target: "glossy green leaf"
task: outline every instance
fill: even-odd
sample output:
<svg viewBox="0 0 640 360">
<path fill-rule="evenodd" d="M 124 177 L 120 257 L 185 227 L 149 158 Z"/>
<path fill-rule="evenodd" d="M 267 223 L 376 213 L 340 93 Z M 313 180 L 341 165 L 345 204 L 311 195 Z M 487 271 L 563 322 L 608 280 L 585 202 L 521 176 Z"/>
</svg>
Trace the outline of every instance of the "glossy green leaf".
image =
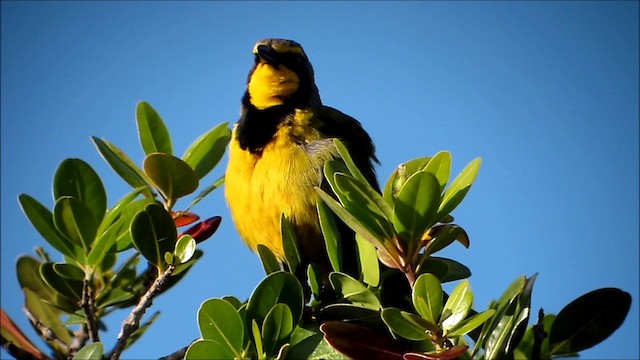
<svg viewBox="0 0 640 360">
<path fill-rule="evenodd" d="M 380 267 L 376 249 L 374 245 L 367 241 L 357 233 L 355 237 L 358 255 L 358 259 L 362 276 L 362 281 L 370 286 L 377 287 L 380 282 Z"/>
<path fill-rule="evenodd" d="M 146 155 L 158 152 L 168 154 L 172 154 L 172 147 L 170 135 L 163 121 L 157 111 L 146 102 L 143 101 L 138 103 L 136 110 L 136 120 L 140 142 Z"/>
<path fill-rule="evenodd" d="M 145 209 L 137 213 L 131 222 L 130 229 L 133 243 L 136 248 L 149 262 L 157 267 L 163 267 L 165 252 L 174 252 L 177 235 L 177 232 L 171 215 L 160 205 L 154 204 L 150 204 L 145 207 Z"/>
<path fill-rule="evenodd" d="M 42 278 L 47 285 L 59 294 L 72 301 L 77 302 L 82 298 L 82 293 L 83 285 L 82 281 L 68 279 L 59 275 L 54 269 L 53 263 L 43 263 L 40 267 L 39 271 Z"/>
<path fill-rule="evenodd" d="M 429 157 L 422 157 L 420 158 L 413 159 L 405 163 L 401 164 L 396 168 L 387 181 L 383 193 L 383 197 L 391 207 L 395 202 L 395 198 L 402 187 L 408 178 L 415 173 L 423 169 L 427 165 L 431 158 Z"/>
<path fill-rule="evenodd" d="M 431 173 L 436 177 L 440 186 L 440 192 L 442 192 L 448 182 L 450 176 L 451 166 L 451 154 L 446 151 L 439 151 L 434 157 L 430 159 L 426 166 L 424 167 L 424 171 Z"/>
<path fill-rule="evenodd" d="M 452 328 L 447 334 L 448 337 L 456 337 L 465 335 L 478 327 L 488 320 L 495 313 L 495 309 L 490 309 L 480 313 L 472 316 L 465 319 Z"/>
<path fill-rule="evenodd" d="M 26 194 L 20 194 L 18 198 L 21 207 L 26 216 L 37 231 L 49 244 L 64 255 L 75 258 L 77 253 L 72 242 L 69 240 L 56 229 L 53 218 L 53 214 L 37 200 Z"/>
<path fill-rule="evenodd" d="M 112 168 L 126 183 L 135 188 L 143 188 L 145 196 L 152 198 L 155 196 L 143 172 L 124 152 L 114 145 L 106 140 L 95 137 L 91 138 L 99 153 Z"/>
<path fill-rule="evenodd" d="M 317 208 L 321 230 L 322 231 L 328 256 L 333 270 L 338 272 L 341 271 L 342 255 L 340 236 L 335 219 L 326 204 L 321 201 L 317 201 Z"/>
<path fill-rule="evenodd" d="M 240 309 L 243 305 L 243 303 L 237 298 L 233 296 L 225 296 L 221 298 L 226 301 L 236 308 L 236 310 Z"/>
<path fill-rule="evenodd" d="M 200 360 L 223 359 L 234 359 L 237 355 L 230 350 L 226 344 L 220 343 L 212 340 L 200 339 L 191 344 L 188 348 L 185 355 L 185 359 L 190 360 Z"/>
<path fill-rule="evenodd" d="M 144 172 L 153 183 L 164 196 L 172 204 L 179 198 L 192 193 L 199 187 L 199 181 L 197 175 L 189 165 L 182 160 L 174 156 L 163 153 L 152 153 L 147 155 L 143 163 Z"/>
<path fill-rule="evenodd" d="M 370 224 L 380 231 L 387 238 L 393 237 L 393 227 L 390 222 L 393 212 L 391 208 L 374 189 L 350 176 L 339 173 L 334 174 L 334 182 L 337 188 L 334 190 L 345 208 L 355 215 L 362 221 Z"/>
<path fill-rule="evenodd" d="M 278 351 L 287 340 L 291 334 L 294 328 L 293 317 L 291 312 L 287 305 L 283 304 L 275 304 L 267 314 L 262 325 L 262 338 L 264 351 L 268 355 L 277 355 Z"/>
<path fill-rule="evenodd" d="M 381 316 L 383 320 L 392 331 L 402 337 L 411 340 L 418 341 L 431 339 L 428 330 L 437 331 L 437 326 L 418 316 L 395 308 L 384 308 L 382 311 Z"/>
<path fill-rule="evenodd" d="M 224 154 L 228 143 L 231 137 L 231 131 L 228 127 L 228 121 L 220 124 L 197 139 L 188 147 L 183 156 L 183 160 L 193 168 L 199 179 L 201 179 L 209 173 L 219 162 Z"/>
<path fill-rule="evenodd" d="M 41 263 L 36 258 L 24 255 L 19 257 L 16 264 L 17 276 L 21 289 L 29 289 L 41 299 L 51 301 L 54 299 L 54 292 L 42 279 L 39 273 Z"/>
<path fill-rule="evenodd" d="M 317 299 L 321 298 L 320 297 L 321 291 L 323 283 L 322 275 L 319 268 L 316 263 L 310 263 L 307 268 L 307 277 L 312 295 Z"/>
<path fill-rule="evenodd" d="M 87 264 L 93 266 L 100 264 L 114 244 L 116 243 L 119 238 L 126 236 L 129 230 L 129 223 L 123 219 L 119 219 L 102 233 L 99 236 L 95 242 L 87 257 Z"/>
<path fill-rule="evenodd" d="M 250 296 L 247 306 L 247 321 L 256 320 L 260 323 L 275 304 L 281 303 L 287 305 L 291 311 L 295 324 L 299 321 L 302 315 L 303 305 L 304 304 L 302 287 L 295 276 L 286 272 L 280 271 L 268 275 L 256 288 Z"/>
<path fill-rule="evenodd" d="M 189 261 L 195 252 L 196 248 L 196 243 L 194 239 L 189 235 L 182 235 L 177 241 L 175 248 L 175 256 L 181 265 L 186 262 Z"/>
<path fill-rule="evenodd" d="M 432 227 L 431 232 L 431 236 L 433 236 L 433 240 L 429 244 L 426 249 L 426 253 L 430 255 L 439 251 L 451 244 L 453 241 L 457 240 L 466 247 L 469 248 L 469 239 L 467 233 L 459 226 L 455 224 L 443 224 Z"/>
<path fill-rule="evenodd" d="M 440 218 L 454 210 L 462 201 L 468 191 L 475 180 L 481 164 L 481 158 L 476 158 L 469 163 L 458 175 L 449 186 L 444 195 L 442 201 L 438 210 L 438 214 L 437 218 Z"/>
<path fill-rule="evenodd" d="M 342 321 L 361 325 L 373 328 L 379 328 L 384 326 L 384 323 L 380 317 L 380 309 L 373 309 L 354 304 L 346 303 L 335 303 L 322 307 L 319 318 L 322 322 L 333 320 Z"/>
<path fill-rule="evenodd" d="M 437 324 L 443 309 L 443 291 L 439 280 L 434 275 L 427 273 L 419 276 L 415 282 L 413 287 L 412 298 L 413 303 L 416 310 L 420 316 L 431 323 Z"/>
<path fill-rule="evenodd" d="M 329 208 L 349 227 L 368 241 L 375 245 L 378 248 L 384 248 L 385 236 L 374 226 L 360 221 L 360 219 L 354 216 L 328 194 L 319 188 L 316 188 L 317 193 Z"/>
<path fill-rule="evenodd" d="M 83 347 L 73 356 L 73 360 L 102 360 L 104 352 L 104 347 L 101 342 L 92 343 L 88 344 Z"/>
<path fill-rule="evenodd" d="M 258 254 L 266 274 L 267 275 L 281 270 L 279 262 L 271 250 L 267 247 L 261 244 L 258 244 L 257 249 Z"/>
<path fill-rule="evenodd" d="M 364 184 L 368 184 L 367 180 L 353 160 L 348 151 L 345 145 L 338 139 L 334 137 L 334 144 L 340 156 L 349 170 L 350 174 Z"/>
<path fill-rule="evenodd" d="M 81 281 L 83 281 L 85 277 L 84 271 L 78 267 L 72 264 L 64 263 L 53 263 L 53 269 L 57 274 L 66 279 Z"/>
<path fill-rule="evenodd" d="M 326 342 L 323 335 L 317 327 L 305 327 L 297 326 L 294 330 L 291 336 L 290 341 L 291 346 L 287 353 L 287 358 L 294 359 L 323 360 L 348 360 L 349 358 L 339 352 Z"/>
<path fill-rule="evenodd" d="M 155 199 L 143 198 L 134 201 L 126 206 L 122 214 L 118 220 L 124 227 L 119 227 L 117 232 L 114 233 L 115 238 L 115 251 L 120 252 L 129 249 L 133 246 L 130 228 L 131 223 L 138 212 L 142 211 L 149 205 L 153 204 L 160 205 Z M 114 250 L 113 248 L 108 250 Z"/>
<path fill-rule="evenodd" d="M 432 256 L 430 256 L 423 261 L 420 269 L 420 273 L 428 272 L 436 276 L 441 283 L 444 283 L 458 280 L 465 279 L 471 276 L 471 272 L 470 269 L 461 263 L 451 259 Z"/>
<path fill-rule="evenodd" d="M 144 188 L 138 188 L 133 190 L 119 200 L 112 208 L 107 210 L 105 215 L 99 226 L 98 231 L 98 235 L 100 236 L 112 225 L 119 219 L 126 208 L 130 204 L 139 196 L 144 192 Z"/>
<path fill-rule="evenodd" d="M 629 293 L 616 288 L 602 288 L 590 292 L 579 297 L 563 308 L 557 315 L 549 334 L 550 350 L 551 355 L 562 355 L 581 351 L 592 347 L 606 339 L 622 325 L 629 311 L 632 299 Z"/>
<path fill-rule="evenodd" d="M 433 174 L 424 171 L 420 171 L 411 176 L 404 185 L 397 196 L 394 209 L 393 225 L 400 237 L 407 242 L 411 244 L 417 244 L 426 230 L 434 224 L 440 199 L 440 192 L 438 180 Z"/>
<path fill-rule="evenodd" d="M 55 205 L 53 214 L 54 218 L 54 223 L 59 232 L 62 234 L 74 244 L 84 249 L 86 254 L 88 254 L 96 237 L 98 225 L 95 217 L 89 208 L 82 202 L 75 198 L 65 196 L 58 199 Z"/>
<path fill-rule="evenodd" d="M 122 303 L 130 300 L 134 298 L 136 294 L 130 290 L 125 290 L 121 288 L 111 288 L 100 294 L 100 295 L 96 300 L 96 304 L 98 308 L 103 308 L 114 305 Z"/>
<path fill-rule="evenodd" d="M 463 280 L 453 290 L 444 306 L 443 314 L 451 314 L 442 320 L 442 326 L 443 330 L 448 331 L 452 329 L 462 321 L 465 319 L 473 304 L 473 295 L 468 280 Z"/>
<path fill-rule="evenodd" d="M 242 351 L 244 331 L 242 320 L 240 316 L 233 305 L 222 299 L 210 299 L 202 303 L 198 311 L 198 322 L 202 338 L 222 344 L 228 348 L 226 349 L 237 357 Z"/>
<path fill-rule="evenodd" d="M 65 159 L 58 167 L 55 173 L 53 181 L 53 187 L 54 201 L 65 196 L 73 197 L 83 202 L 95 217 L 98 223 L 101 222 L 105 214 L 107 205 L 107 199 L 104 187 L 100 178 L 90 165 L 79 159 Z"/>
<path fill-rule="evenodd" d="M 253 339 L 253 343 L 256 349 L 256 351 L 258 359 L 262 359 L 266 358 L 266 354 L 264 352 L 261 335 L 258 323 L 255 319 L 251 319 L 251 334 Z"/>
<path fill-rule="evenodd" d="M 302 261 L 300 250 L 298 247 L 299 243 L 295 229 L 290 220 L 286 218 L 283 213 L 280 220 L 281 233 L 283 245 L 283 248 L 285 259 L 291 273 L 296 273 L 296 272 Z"/>
<path fill-rule="evenodd" d="M 374 310 L 378 310 L 381 306 L 379 301 L 375 294 L 364 285 L 362 283 L 346 274 L 334 272 L 329 275 L 329 280 L 338 297 L 346 299 L 353 304 Z"/>
</svg>

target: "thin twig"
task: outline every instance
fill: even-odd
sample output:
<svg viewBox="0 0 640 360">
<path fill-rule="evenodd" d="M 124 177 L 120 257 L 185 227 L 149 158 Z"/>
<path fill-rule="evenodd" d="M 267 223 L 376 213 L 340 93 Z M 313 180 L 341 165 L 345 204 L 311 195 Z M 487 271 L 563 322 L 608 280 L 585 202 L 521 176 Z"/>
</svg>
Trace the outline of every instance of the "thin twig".
<svg viewBox="0 0 640 360">
<path fill-rule="evenodd" d="M 95 311 L 95 306 L 93 292 L 90 285 L 90 278 L 91 274 L 87 272 L 87 275 L 83 283 L 82 296 L 82 300 L 81 304 L 88 322 L 86 322 L 87 326 L 88 334 L 92 342 L 100 342 L 98 327 L 98 323 Z"/>
<path fill-rule="evenodd" d="M 160 293 L 162 287 L 167 279 L 175 269 L 175 266 L 170 265 L 162 274 L 158 276 L 148 290 L 140 299 L 137 305 L 133 309 L 128 317 L 123 323 L 122 328 L 118 336 L 117 342 L 110 356 L 110 360 L 118 360 L 126 345 L 128 339 L 139 327 L 140 321 L 146 310 L 148 308 L 152 305 L 153 298 Z"/>
<path fill-rule="evenodd" d="M 544 329 L 544 312 L 541 307 L 538 314 L 538 320 L 537 324 L 533 326 L 533 332 L 534 342 L 532 347 L 531 358 L 533 360 L 541 360 L 541 352 L 542 344 L 544 340 L 547 336 L 547 334 Z"/>
<path fill-rule="evenodd" d="M 179 360 L 183 359 L 185 355 L 188 348 L 188 346 L 185 347 L 171 354 L 164 357 L 159 358 L 159 360 Z"/>
<path fill-rule="evenodd" d="M 69 346 L 64 342 L 57 338 L 53 330 L 41 322 L 35 316 L 27 307 L 23 307 L 23 311 L 26 315 L 29 320 L 33 325 L 40 333 L 42 338 L 47 341 L 54 343 L 62 348 L 65 352 L 69 352 Z"/>
</svg>

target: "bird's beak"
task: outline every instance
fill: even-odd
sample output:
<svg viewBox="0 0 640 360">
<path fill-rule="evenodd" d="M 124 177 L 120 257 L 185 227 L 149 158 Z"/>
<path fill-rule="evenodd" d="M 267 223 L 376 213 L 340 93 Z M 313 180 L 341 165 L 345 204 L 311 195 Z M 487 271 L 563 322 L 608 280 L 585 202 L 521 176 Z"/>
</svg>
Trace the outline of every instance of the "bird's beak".
<svg viewBox="0 0 640 360">
<path fill-rule="evenodd" d="M 264 45 L 259 45 L 257 48 L 257 53 L 260 58 L 265 62 L 271 65 L 276 66 L 277 66 L 279 62 L 278 63 L 277 57 L 278 53 L 272 48 L 270 46 Z"/>
</svg>

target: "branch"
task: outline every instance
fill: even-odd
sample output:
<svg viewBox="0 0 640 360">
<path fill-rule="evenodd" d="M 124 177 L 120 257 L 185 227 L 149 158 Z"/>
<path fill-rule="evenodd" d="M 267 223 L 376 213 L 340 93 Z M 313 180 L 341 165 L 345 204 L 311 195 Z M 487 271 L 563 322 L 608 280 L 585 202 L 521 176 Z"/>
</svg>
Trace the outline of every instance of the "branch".
<svg viewBox="0 0 640 360">
<path fill-rule="evenodd" d="M 171 354 L 164 357 L 159 358 L 159 360 L 179 360 L 183 359 L 185 355 L 188 348 L 188 346 L 185 347 Z"/>
<path fill-rule="evenodd" d="M 534 341 L 531 354 L 531 360 L 541 360 L 541 352 L 542 344 L 544 340 L 547 336 L 547 334 L 544 329 L 544 322 L 543 324 L 544 316 L 544 312 L 541 307 L 538 314 L 538 320 L 537 324 L 533 326 L 533 333 Z"/>
<path fill-rule="evenodd" d="M 17 359 L 30 360 L 41 360 L 41 358 L 19 347 L 10 341 L 4 338 L 4 336 L 0 336 L 1 347 L 7 351 L 10 355 Z"/>
<path fill-rule="evenodd" d="M 82 300 L 81 305 L 83 309 L 87 319 L 87 331 L 90 338 L 92 342 L 99 342 L 98 322 L 96 316 L 94 299 L 92 290 L 90 286 L 89 281 L 90 274 L 87 272 L 87 277 L 84 279 L 82 293 Z"/>
<path fill-rule="evenodd" d="M 162 274 L 158 276 L 148 290 L 140 299 L 137 305 L 133 309 L 127 319 L 123 323 L 117 342 L 110 356 L 110 360 L 117 360 L 126 346 L 127 341 L 132 334 L 139 328 L 140 321 L 145 312 L 152 304 L 153 298 L 160 293 L 162 287 L 175 268 L 176 267 L 170 264 Z"/>
<path fill-rule="evenodd" d="M 86 324 L 82 324 L 78 330 L 74 332 L 73 343 L 72 341 L 70 354 L 74 354 L 78 352 L 86 343 L 89 338 L 88 331 Z"/>
<path fill-rule="evenodd" d="M 50 341 L 61 347 L 65 352 L 69 353 L 70 350 L 69 345 L 57 338 L 53 330 L 48 327 L 37 319 L 33 314 L 27 307 L 23 307 L 23 311 L 26 315 L 29 320 L 33 325 L 40 333 L 42 338 L 47 341 Z"/>
</svg>

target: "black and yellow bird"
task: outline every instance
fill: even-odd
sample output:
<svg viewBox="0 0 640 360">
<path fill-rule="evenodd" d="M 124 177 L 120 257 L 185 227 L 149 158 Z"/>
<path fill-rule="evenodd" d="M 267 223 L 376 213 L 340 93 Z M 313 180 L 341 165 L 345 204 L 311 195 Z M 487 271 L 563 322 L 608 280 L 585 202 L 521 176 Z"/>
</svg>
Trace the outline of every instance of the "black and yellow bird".
<svg viewBox="0 0 640 360">
<path fill-rule="evenodd" d="M 372 163 L 377 162 L 374 146 L 369 136 L 357 120 L 333 108 L 322 105 L 314 79 L 314 71 L 301 45 L 294 41 L 281 39 L 265 39 L 257 43 L 253 49 L 255 63 L 249 74 L 245 93 L 242 99 L 241 117 L 234 127 L 230 146 L 228 167 L 226 173 L 225 194 L 235 224 L 242 238 L 253 251 L 260 244 L 265 245 L 282 261 L 284 256 L 280 224 L 282 213 L 293 223 L 302 253 L 302 258 L 306 263 L 315 262 L 326 271 L 329 265 L 319 224 L 316 204 L 319 199 L 313 187 L 323 186 L 323 168 L 325 161 L 339 157 L 332 139 L 337 138 L 344 142 L 356 164 L 372 186 L 379 188 Z M 340 223 L 343 245 L 354 247 L 353 235 L 344 224 Z"/>
</svg>

